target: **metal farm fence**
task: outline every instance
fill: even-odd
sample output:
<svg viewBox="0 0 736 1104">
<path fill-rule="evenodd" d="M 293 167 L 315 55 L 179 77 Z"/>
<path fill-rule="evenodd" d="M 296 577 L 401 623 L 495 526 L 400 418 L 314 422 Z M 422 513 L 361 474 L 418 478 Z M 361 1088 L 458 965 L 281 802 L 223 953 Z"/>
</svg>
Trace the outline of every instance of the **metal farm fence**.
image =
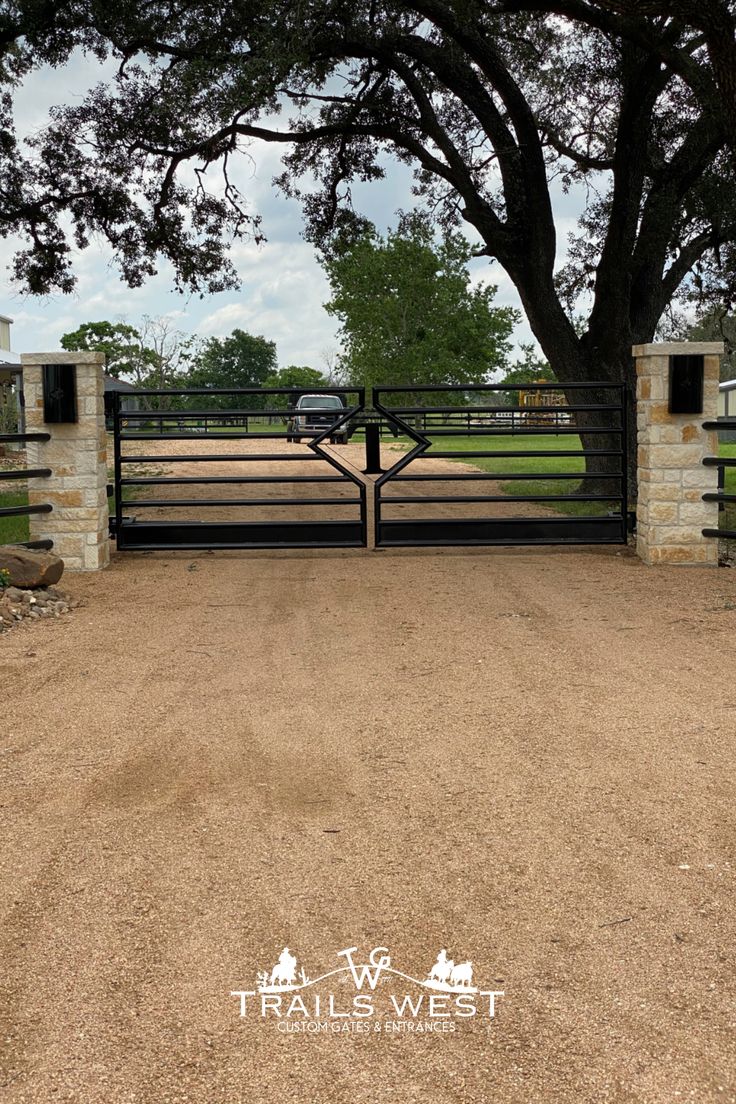
<svg viewBox="0 0 736 1104">
<path fill-rule="evenodd" d="M 36 469 L 0 470 L 0 482 L 21 483 L 25 482 L 30 478 L 44 478 L 52 476 L 52 472 L 50 468 L 45 467 Z M 8 506 L 0 504 L 0 517 L 27 516 L 52 512 L 53 507 L 50 503 L 32 504 L 23 504 Z M 46 442 L 50 440 L 50 434 L 46 432 L 30 432 L 28 433 L 0 433 L 0 444 L 24 444 L 30 442 Z M 48 539 L 34 541 L 16 542 L 23 547 L 34 549 L 52 549 L 53 541 Z"/>
<path fill-rule="evenodd" d="M 704 466 L 718 468 L 718 488 L 716 492 L 707 492 L 702 495 L 703 501 L 712 502 L 717 502 L 719 506 L 719 512 L 724 513 L 730 506 L 733 516 L 733 520 L 727 522 L 726 526 L 715 528 L 706 528 L 702 530 L 703 536 L 728 541 L 736 540 L 736 529 L 728 526 L 736 524 L 736 508 L 731 504 L 736 504 L 736 494 L 725 492 L 727 469 L 736 467 L 736 457 L 708 456 L 703 459 Z M 732 434 L 736 429 L 736 417 L 719 417 L 717 421 L 705 421 L 702 428 L 720 433 Z"/>
</svg>

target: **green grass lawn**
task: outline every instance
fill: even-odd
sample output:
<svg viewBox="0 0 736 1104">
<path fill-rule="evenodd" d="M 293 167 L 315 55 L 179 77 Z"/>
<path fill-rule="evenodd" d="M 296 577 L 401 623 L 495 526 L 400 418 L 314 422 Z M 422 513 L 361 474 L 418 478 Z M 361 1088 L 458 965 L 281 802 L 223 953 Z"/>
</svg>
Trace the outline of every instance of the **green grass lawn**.
<svg viewBox="0 0 736 1104">
<path fill-rule="evenodd" d="M 27 516 L 16 516 L 4 517 L 0 516 L 0 544 L 23 542 L 29 540 L 29 520 Z M 0 507 L 6 507 L 27 505 L 28 497 L 26 491 L 0 493 Z"/>
</svg>

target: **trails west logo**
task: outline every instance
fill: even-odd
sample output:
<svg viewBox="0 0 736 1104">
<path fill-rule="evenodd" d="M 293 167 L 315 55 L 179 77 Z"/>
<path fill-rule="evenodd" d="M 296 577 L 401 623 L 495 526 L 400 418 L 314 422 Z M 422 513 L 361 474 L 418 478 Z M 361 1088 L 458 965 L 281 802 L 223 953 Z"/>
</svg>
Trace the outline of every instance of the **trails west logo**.
<svg viewBox="0 0 736 1104">
<path fill-rule="evenodd" d="M 473 982 L 473 965 L 471 961 L 455 963 L 442 948 L 423 980 L 393 967 L 387 947 L 375 947 L 370 951 L 367 962 L 357 962 L 354 956 L 359 948 L 351 947 L 337 952 L 338 966 L 313 978 L 309 977 L 288 947 L 284 947 L 272 969 L 258 973 L 256 990 L 232 990 L 230 996 L 238 998 L 240 1018 L 254 1015 L 273 1022 L 281 1032 L 333 1033 L 402 1032 L 454 1032 L 457 1022 L 478 1017 L 494 1019 L 498 999 L 504 996 L 503 991 L 478 988 Z"/>
</svg>

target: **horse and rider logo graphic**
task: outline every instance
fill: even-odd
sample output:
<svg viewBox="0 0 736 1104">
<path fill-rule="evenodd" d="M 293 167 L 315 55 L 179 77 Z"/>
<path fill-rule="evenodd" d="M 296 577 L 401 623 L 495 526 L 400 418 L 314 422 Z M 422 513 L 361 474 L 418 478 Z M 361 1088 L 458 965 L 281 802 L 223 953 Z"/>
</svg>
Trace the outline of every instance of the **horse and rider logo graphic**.
<svg viewBox="0 0 736 1104">
<path fill-rule="evenodd" d="M 455 961 L 442 947 L 424 975 L 418 977 L 396 968 L 385 945 L 374 947 L 363 961 L 356 959 L 357 946 L 348 947 L 337 952 L 338 966 L 311 977 L 289 946 L 282 946 L 273 967 L 257 972 L 255 989 L 233 989 L 229 995 L 239 999 L 241 1019 L 260 1006 L 260 1019 L 272 1019 L 279 1031 L 315 1033 L 321 1031 L 365 1032 L 454 1031 L 456 1024 L 473 1017 L 494 1018 L 497 999 L 505 995 L 502 990 L 482 989 L 475 983 L 471 960 Z"/>
<path fill-rule="evenodd" d="M 392 967 L 391 960 L 386 948 L 373 948 L 368 964 L 356 965 L 353 959 L 354 947 L 338 952 L 338 957 L 346 958 L 346 964 L 311 980 L 301 967 L 297 981 L 297 957 L 285 946 L 280 953 L 278 960 L 270 971 L 262 971 L 257 974 L 257 993 L 281 993 L 309 987 L 327 978 L 341 973 L 352 975 L 357 989 L 361 989 L 365 980 L 373 990 L 382 973 L 394 974 L 419 986 L 441 992 L 454 993 L 476 993 L 480 991 L 473 985 L 473 965 L 471 961 L 456 963 L 448 957 L 445 949 L 440 950 L 425 979 L 415 978 Z"/>
</svg>

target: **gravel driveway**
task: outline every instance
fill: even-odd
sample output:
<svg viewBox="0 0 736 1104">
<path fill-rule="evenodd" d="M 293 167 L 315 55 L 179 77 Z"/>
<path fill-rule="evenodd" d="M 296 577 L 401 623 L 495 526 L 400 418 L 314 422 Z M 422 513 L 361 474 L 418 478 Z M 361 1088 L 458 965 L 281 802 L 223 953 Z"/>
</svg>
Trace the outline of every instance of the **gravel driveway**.
<svg viewBox="0 0 736 1104">
<path fill-rule="evenodd" d="M 577 1104 L 735 1100 L 734 994 L 734 689 L 732 672 L 736 587 L 730 570 L 648 569 L 623 550 L 513 550 L 117 555 L 107 572 L 64 580 L 86 603 L 63 620 L 18 627 L 2 639 L 3 722 L 0 740 L 0 1094 L 4 1103 L 195 1104 L 473 1102 Z M 505 993 L 494 1019 L 467 1019 L 445 1034 L 285 1035 L 274 1022 L 240 1016 L 230 991 L 253 988 L 257 970 L 270 968 L 286 945 L 316 972 L 331 969 L 340 948 L 386 946 L 400 969 L 417 978 L 443 947 L 456 961 L 471 960 L 479 982 Z"/>
</svg>

